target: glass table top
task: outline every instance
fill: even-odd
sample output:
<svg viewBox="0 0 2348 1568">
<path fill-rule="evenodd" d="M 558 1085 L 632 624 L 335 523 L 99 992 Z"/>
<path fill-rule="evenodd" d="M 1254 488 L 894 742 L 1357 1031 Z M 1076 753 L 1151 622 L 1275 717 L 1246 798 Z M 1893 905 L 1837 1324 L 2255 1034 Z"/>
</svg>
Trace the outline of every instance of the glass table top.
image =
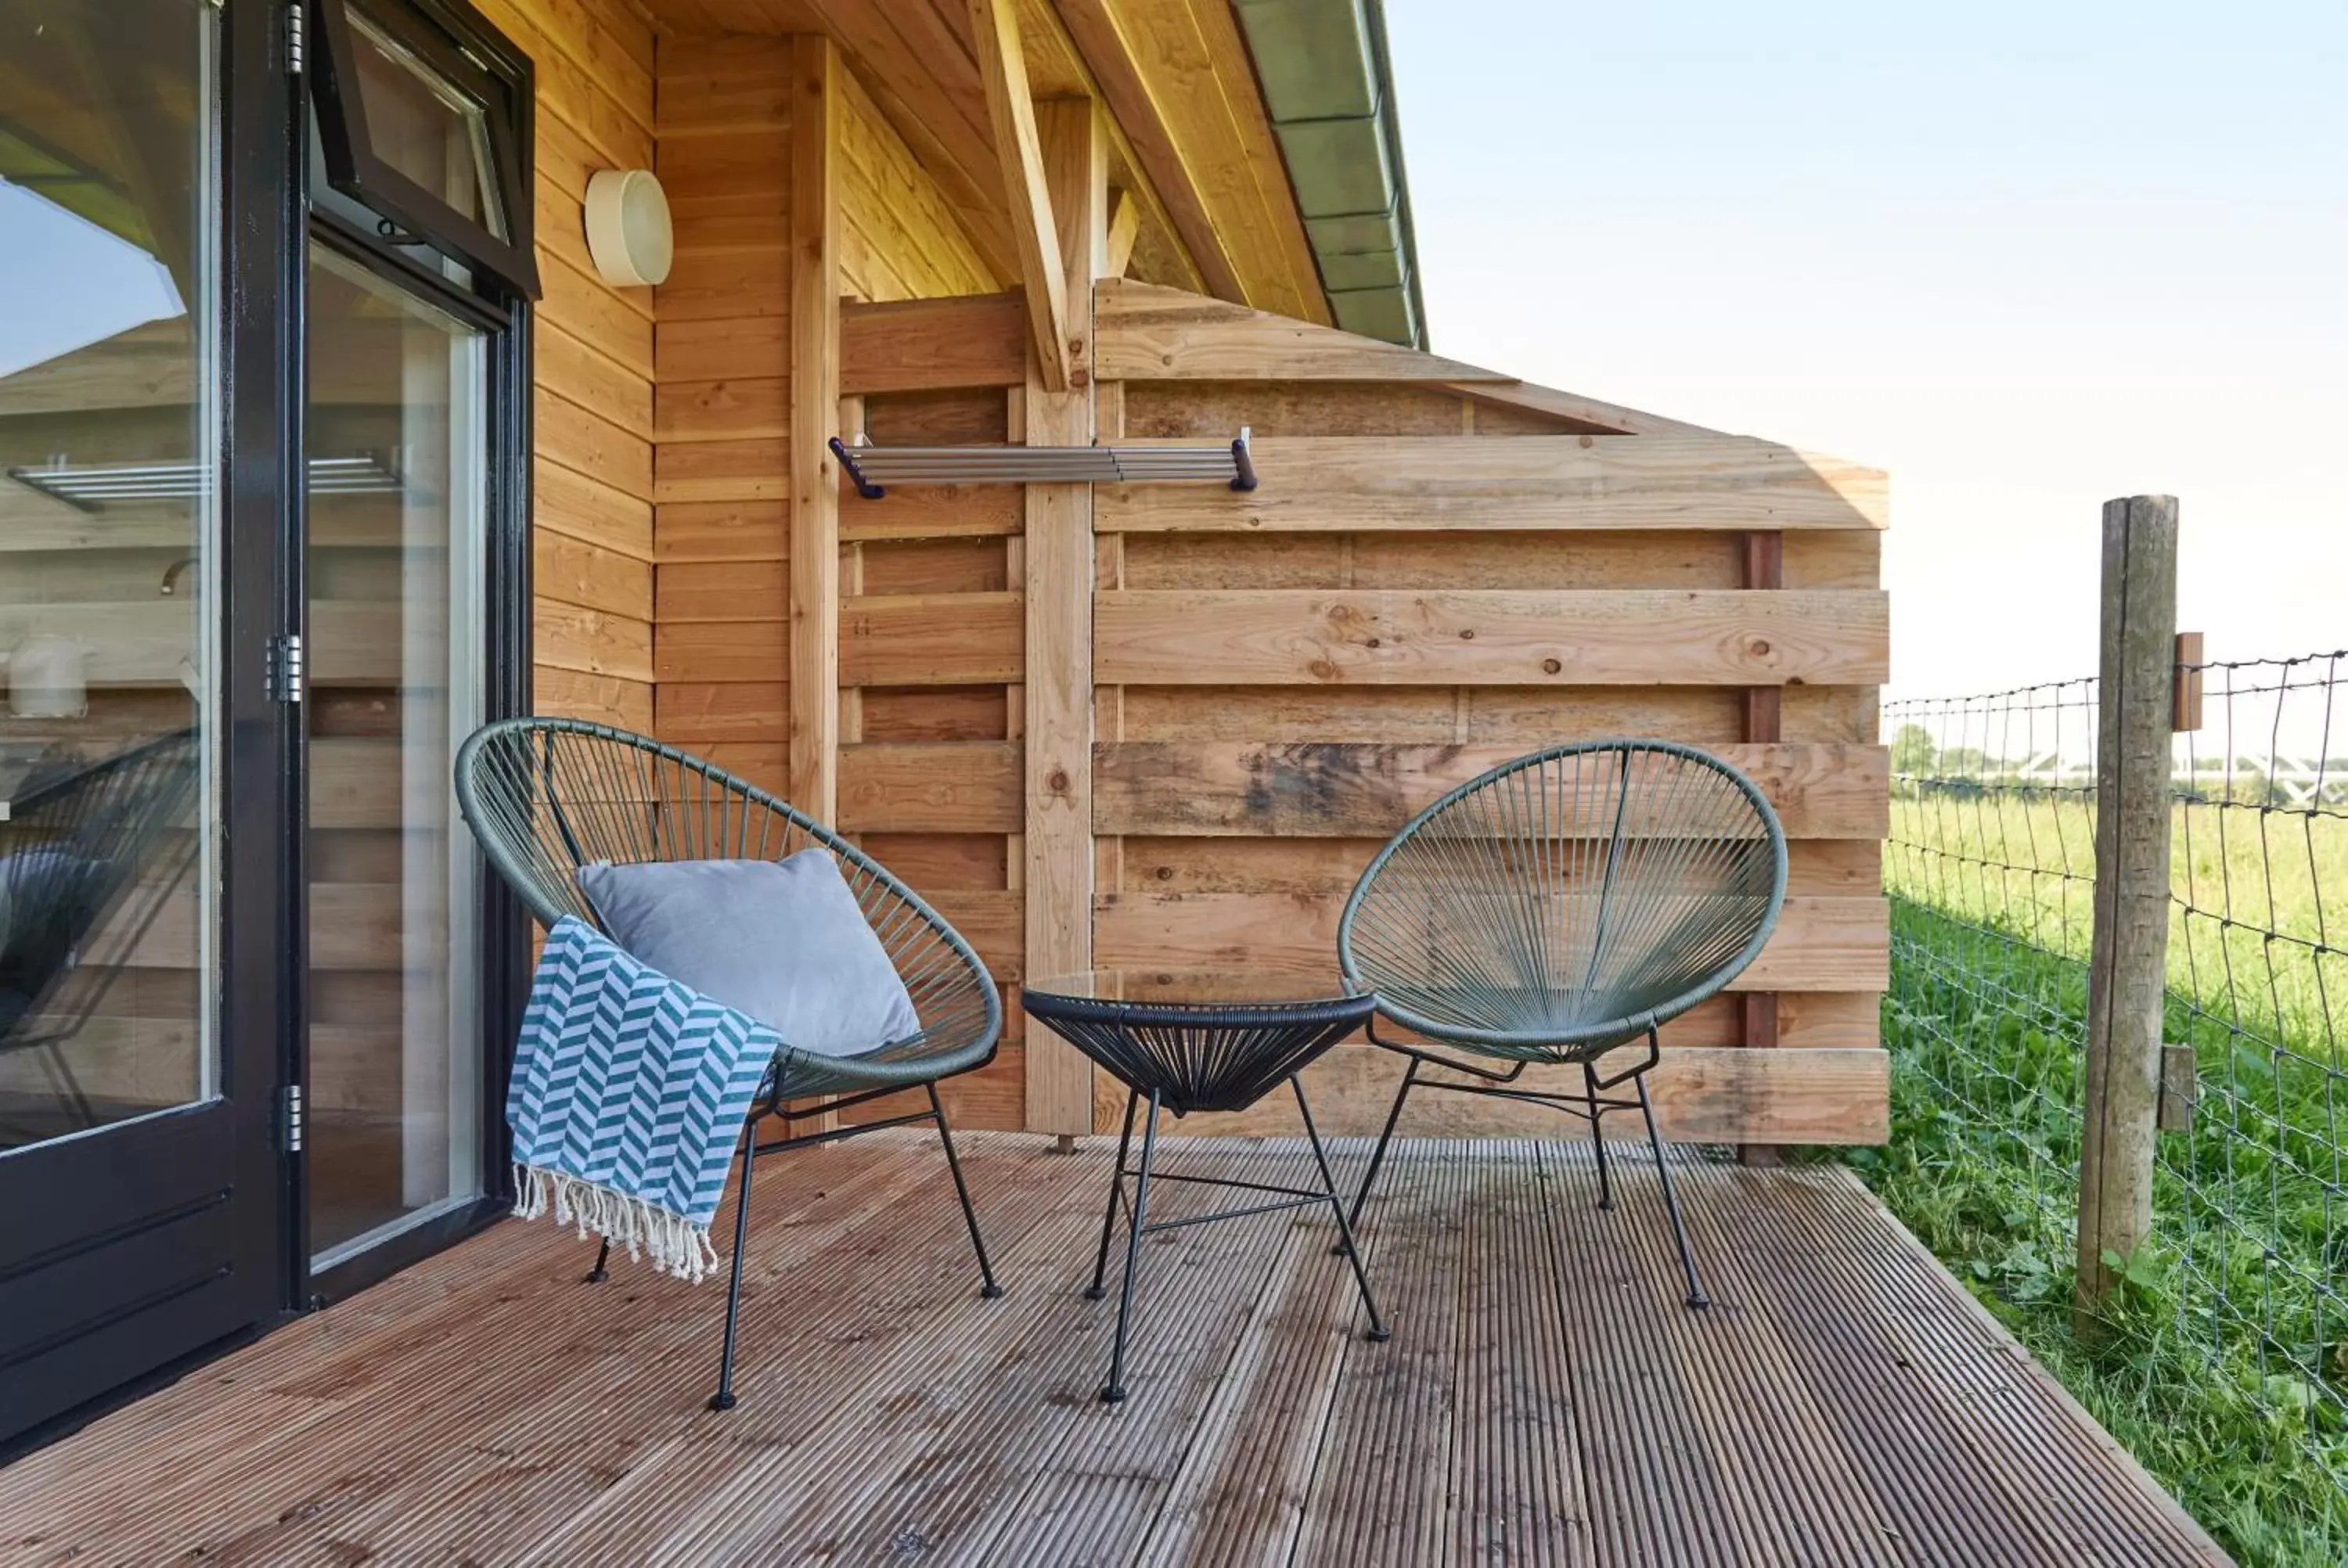
<svg viewBox="0 0 2348 1568">
<path fill-rule="evenodd" d="M 1251 1008 L 1323 1005 L 1365 997 L 1367 990 L 1351 984 L 1334 969 L 1282 973 L 1261 970 L 1224 971 L 1138 968 L 1093 970 L 1043 978 L 1026 982 L 1025 995 L 1100 1002 L 1124 1002 L 1138 1006 Z"/>
</svg>

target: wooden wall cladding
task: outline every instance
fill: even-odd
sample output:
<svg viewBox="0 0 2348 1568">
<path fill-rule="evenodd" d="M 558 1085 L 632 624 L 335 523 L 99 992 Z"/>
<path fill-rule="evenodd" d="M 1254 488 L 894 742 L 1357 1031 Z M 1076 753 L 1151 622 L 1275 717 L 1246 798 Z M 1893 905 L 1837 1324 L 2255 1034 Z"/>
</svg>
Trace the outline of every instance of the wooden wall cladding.
<svg viewBox="0 0 2348 1568">
<path fill-rule="evenodd" d="M 1880 843 L 1888 825 L 1888 758 L 1878 743 L 1876 691 L 1888 664 L 1888 607 L 1878 585 L 1887 487 L 1880 473 L 1781 446 L 1653 422 L 1641 436 L 1576 427 L 1607 408 L 1568 399 L 1546 415 L 1535 395 L 1496 409 L 1478 387 L 1347 379 L 1381 374 L 1323 338 L 1124 290 L 1126 384 L 1118 397 L 1131 438 L 1192 440 L 1251 425 L 1262 487 L 1246 495 L 1207 487 L 1098 487 L 1104 564 L 1097 602 L 1097 958 L 1100 964 L 1327 969 L 1345 893 L 1378 845 L 1425 804 L 1490 765 L 1545 744 L 1619 735 L 1673 738 L 1717 749 L 1756 776 L 1787 825 L 1790 897 L 1778 933 L 1733 989 L 1669 1028 L 1654 1091 L 1666 1130 L 1680 1138 L 1749 1144 L 1879 1141 L 1889 1081 L 1876 1016 L 1889 966 Z M 1323 1131 L 1375 1133 L 1400 1074 L 1396 1059 L 1349 1041 L 1309 1074 Z M 1433 1096 L 1411 1108 L 1406 1132 L 1554 1133 L 1553 1113 L 1476 1098 Z M 899 608 L 867 623 L 865 659 L 906 671 L 921 667 Z M 1012 651 L 973 620 L 931 668 L 940 681 Z M 1184 1132 L 1292 1132 L 1292 1107 L 1269 1102 L 1245 1117 L 1190 1117 Z M 1743 539 L 1757 529 L 1783 538 L 1782 587 L 1747 588 Z M 1779 739 L 1746 742 L 1747 693 L 1761 686 L 1780 697 Z M 1746 996 L 1774 996 L 1775 1044 L 1757 1049 Z M 974 817 L 1008 805 L 977 785 L 952 804 Z M 1111 1086 L 1098 1093 L 1096 1126 L 1112 1127 L 1122 1105 Z M 1296 377 L 1272 367 L 1300 350 L 1314 360 Z"/>
<path fill-rule="evenodd" d="M 657 170 L 669 194 L 675 236 L 675 266 L 655 292 L 655 627 L 653 650 L 656 733 L 779 792 L 788 792 L 788 722 L 789 252 L 792 53 L 788 38 L 662 39 L 658 57 Z"/>
<path fill-rule="evenodd" d="M 649 288 L 613 288 L 595 275 L 584 242 L 583 202 L 588 178 L 596 169 L 651 167 L 654 152 L 654 43 L 649 25 L 623 0 L 482 0 L 483 14 L 533 58 L 537 90 L 535 233 L 545 294 L 535 313 L 533 530 L 535 710 L 648 731 L 654 726 L 654 302 Z"/>
<path fill-rule="evenodd" d="M 1024 512 L 1021 487 L 911 487 L 870 503 L 845 490 L 840 504 L 842 734 L 839 783 L 839 826 L 934 903 L 973 945 L 1005 990 L 1005 1042 L 993 1064 L 941 1087 L 957 1124 L 1016 1129 L 1026 1124 L 1026 1021 L 1017 1001 L 1025 956 L 1023 728 L 1024 613 L 1018 581 Z M 967 325 L 1002 318 L 1014 295 L 843 309 L 841 384 L 875 440 L 894 444 L 1001 443 L 1008 437 L 1021 394 L 1004 385 L 1001 342 Z M 1013 374 L 1024 380 L 1024 320 L 1007 317 Z M 885 1100 L 853 1116 L 890 1114 L 897 1106 Z M 956 352 L 931 354 L 923 344 L 962 344 Z"/>
</svg>

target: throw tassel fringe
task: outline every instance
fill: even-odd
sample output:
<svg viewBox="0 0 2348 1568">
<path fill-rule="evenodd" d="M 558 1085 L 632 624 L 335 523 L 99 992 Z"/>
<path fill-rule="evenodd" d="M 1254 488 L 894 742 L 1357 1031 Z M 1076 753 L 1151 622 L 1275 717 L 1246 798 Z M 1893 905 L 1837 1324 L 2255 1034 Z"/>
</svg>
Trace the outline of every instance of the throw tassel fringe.
<svg viewBox="0 0 2348 1568">
<path fill-rule="evenodd" d="M 555 1170 L 519 1163 L 514 1166 L 517 1198 L 514 1212 L 518 1218 L 535 1219 L 551 1211 L 556 1224 L 574 1225 L 581 1240 L 597 1236 L 626 1249 L 632 1260 L 648 1257 L 654 1266 L 688 1283 L 698 1284 L 717 1268 L 721 1261 L 711 1242 L 708 1228 L 654 1204 Z"/>
</svg>

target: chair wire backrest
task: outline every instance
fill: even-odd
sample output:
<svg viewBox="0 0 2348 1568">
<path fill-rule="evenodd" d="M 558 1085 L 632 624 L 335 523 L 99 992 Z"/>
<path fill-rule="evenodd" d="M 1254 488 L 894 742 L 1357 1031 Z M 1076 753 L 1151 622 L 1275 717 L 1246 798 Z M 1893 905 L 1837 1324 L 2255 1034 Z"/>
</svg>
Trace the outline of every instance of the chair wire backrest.
<svg viewBox="0 0 2348 1568">
<path fill-rule="evenodd" d="M 1340 960 L 1348 979 L 1377 990 L 1383 1009 L 1408 1028 L 1503 1053 L 1539 1058 L 1566 1048 L 1622 1041 L 1694 1006 L 1725 986 L 1756 956 L 1781 910 L 1787 868 L 1784 835 L 1774 812 L 1753 782 L 1721 760 L 1688 746 L 1659 742 L 1613 741 L 1559 746 L 1503 764 L 1454 790 L 1411 820 L 1359 878 L 1340 924 Z"/>
<path fill-rule="evenodd" d="M 1000 999 L 981 962 L 945 920 L 870 857 L 778 798 L 695 756 L 640 735 L 583 721 L 530 717 L 490 723 L 465 741 L 456 763 L 458 807 L 491 863 L 549 928 L 567 914 L 602 926 L 579 887 L 576 873 L 583 865 L 704 859 L 783 859 L 810 846 L 827 849 L 903 980 L 927 1038 L 1000 1026 Z"/>
<path fill-rule="evenodd" d="M 189 817 L 198 794 L 199 759 L 194 731 L 180 730 L 139 742 L 95 763 L 69 762 L 36 772 L 14 792 L 0 834 L 0 1050 L 61 1040 L 76 1033 L 195 858 L 199 826 Z M 67 998 L 59 993 L 77 972 L 88 977 Z"/>
</svg>

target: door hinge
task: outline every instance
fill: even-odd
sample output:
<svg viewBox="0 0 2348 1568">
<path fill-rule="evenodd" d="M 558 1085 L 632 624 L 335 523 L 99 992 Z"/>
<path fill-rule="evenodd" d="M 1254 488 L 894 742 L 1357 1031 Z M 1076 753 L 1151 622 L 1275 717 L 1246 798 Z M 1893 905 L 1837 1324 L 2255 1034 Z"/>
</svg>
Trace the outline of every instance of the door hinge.
<svg viewBox="0 0 2348 1568">
<path fill-rule="evenodd" d="M 283 1090 L 283 1146 L 286 1153 L 301 1153 L 304 1147 L 305 1116 L 303 1087 L 298 1084 L 288 1084 Z"/>
<path fill-rule="evenodd" d="M 297 703 L 303 701 L 304 687 L 304 647 L 300 634 L 286 634 L 271 638 L 267 647 L 266 677 L 269 698 L 279 702 Z"/>
<path fill-rule="evenodd" d="M 296 0 L 287 11 L 285 37 L 287 71 L 290 76 L 299 77 L 304 72 L 305 57 L 304 11 L 300 0 Z"/>
</svg>

